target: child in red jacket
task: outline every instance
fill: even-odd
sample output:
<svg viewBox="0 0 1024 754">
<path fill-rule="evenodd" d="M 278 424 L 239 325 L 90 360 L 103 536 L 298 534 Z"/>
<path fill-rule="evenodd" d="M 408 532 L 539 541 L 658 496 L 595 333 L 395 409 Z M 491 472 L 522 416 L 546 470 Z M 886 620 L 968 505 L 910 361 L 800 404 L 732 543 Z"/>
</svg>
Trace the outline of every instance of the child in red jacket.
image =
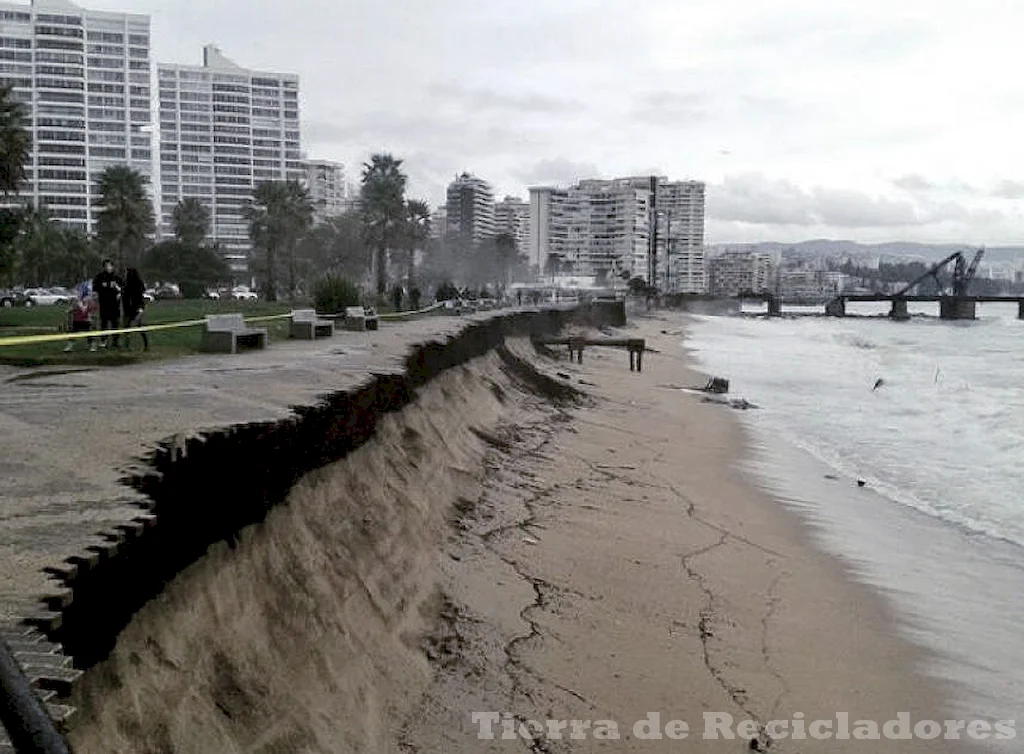
<svg viewBox="0 0 1024 754">
<path fill-rule="evenodd" d="M 69 330 L 73 333 L 89 331 L 93 328 L 92 320 L 98 308 L 95 298 L 89 295 L 76 297 L 69 314 L 70 325 Z M 92 337 L 87 337 L 86 341 L 90 351 L 96 351 L 97 349 Z M 73 350 L 74 339 L 68 341 L 64 351 L 69 352 Z"/>
</svg>

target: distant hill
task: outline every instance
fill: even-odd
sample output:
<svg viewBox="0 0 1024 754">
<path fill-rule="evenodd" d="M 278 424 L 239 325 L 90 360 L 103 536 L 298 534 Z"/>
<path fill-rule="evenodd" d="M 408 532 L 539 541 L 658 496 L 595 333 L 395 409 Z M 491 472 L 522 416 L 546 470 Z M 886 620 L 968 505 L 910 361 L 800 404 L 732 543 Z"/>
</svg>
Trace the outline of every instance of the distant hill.
<svg viewBox="0 0 1024 754">
<path fill-rule="evenodd" d="M 766 242 L 743 244 L 716 244 L 709 247 L 713 252 L 734 249 L 741 249 L 769 253 L 782 253 L 788 257 L 823 257 L 835 256 L 896 258 L 926 261 L 936 261 L 956 251 L 975 251 L 974 247 L 964 244 L 930 244 L 910 242 L 890 242 L 875 244 L 866 244 L 848 240 L 815 239 L 794 243 Z M 989 263 L 1009 262 L 1024 263 L 1024 247 L 986 247 L 984 262 Z"/>
</svg>

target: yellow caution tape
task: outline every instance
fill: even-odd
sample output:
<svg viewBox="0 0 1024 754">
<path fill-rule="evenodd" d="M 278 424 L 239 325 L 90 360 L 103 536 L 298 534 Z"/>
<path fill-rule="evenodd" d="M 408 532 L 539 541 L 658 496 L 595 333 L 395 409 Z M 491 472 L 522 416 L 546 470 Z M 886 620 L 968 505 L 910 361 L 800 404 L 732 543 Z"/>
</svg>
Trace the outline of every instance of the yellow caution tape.
<svg viewBox="0 0 1024 754">
<path fill-rule="evenodd" d="M 63 342 L 76 339 L 99 338 L 115 335 L 150 332 L 170 329 L 200 326 L 206 323 L 206 319 L 199 319 L 172 323 L 164 323 L 137 327 L 102 330 L 93 329 L 86 331 L 73 332 L 69 331 L 54 334 L 0 337 L 0 347 L 8 346 Z M 380 319 L 400 318 L 429 312 L 444 306 L 442 301 L 425 308 L 414 311 L 377 315 Z M 246 317 L 246 322 L 268 322 L 292 317 L 292 313 L 254 317 Z"/>
<path fill-rule="evenodd" d="M 438 302 L 428 307 L 412 311 L 399 312 L 382 314 L 377 314 L 378 318 L 383 319 L 401 318 L 430 312 L 443 306 L 445 302 Z"/>
<path fill-rule="evenodd" d="M 102 338 L 112 335 L 117 335 L 148 332 L 179 328 L 200 326 L 206 323 L 206 319 L 200 319 L 170 323 L 166 323 L 127 328 L 111 329 L 105 330 L 91 329 L 87 331 L 71 332 L 41 335 L 15 336 L 0 337 L 0 347 L 9 346 L 61 342 L 78 339 L 97 338 Z M 275 320 L 290 317 L 290 314 L 275 315 L 246 319 L 250 322 Z"/>
</svg>

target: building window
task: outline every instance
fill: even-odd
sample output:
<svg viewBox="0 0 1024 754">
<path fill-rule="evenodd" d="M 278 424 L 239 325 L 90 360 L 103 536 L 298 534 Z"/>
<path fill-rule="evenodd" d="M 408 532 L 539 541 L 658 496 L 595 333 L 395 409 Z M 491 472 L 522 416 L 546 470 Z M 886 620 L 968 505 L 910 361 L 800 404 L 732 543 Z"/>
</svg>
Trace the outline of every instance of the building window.
<svg viewBox="0 0 1024 754">
<path fill-rule="evenodd" d="M 36 14 L 36 23 L 59 24 L 77 26 L 82 26 L 82 21 L 81 17 L 75 16 L 40 14 Z"/>
<path fill-rule="evenodd" d="M 85 85 L 83 81 L 70 80 L 66 79 L 37 77 L 36 84 L 37 88 L 67 89 L 80 90 L 84 91 Z"/>
<path fill-rule="evenodd" d="M 83 32 L 81 28 L 69 28 L 41 25 L 37 25 L 35 28 L 36 35 L 75 38 L 83 38 Z"/>
<path fill-rule="evenodd" d="M 40 117 L 36 122 L 36 127 L 50 127 L 61 128 L 84 129 L 86 121 L 75 119 Z"/>
<path fill-rule="evenodd" d="M 87 44 L 87 53 L 95 55 L 103 55 L 123 58 L 124 54 L 124 47 L 120 46 L 96 44 Z"/>
<path fill-rule="evenodd" d="M 75 102 L 80 103 L 84 103 L 85 97 L 85 93 L 67 92 L 41 91 L 37 93 L 37 97 L 40 102 L 65 102 L 70 103 Z"/>
<path fill-rule="evenodd" d="M 124 69 L 124 63 L 123 59 L 115 58 L 110 58 L 88 57 L 87 62 L 89 67 L 95 69 Z"/>
<path fill-rule="evenodd" d="M 120 44 L 124 44 L 124 35 L 120 33 L 116 33 L 93 31 L 89 31 L 86 38 L 91 41 L 104 42 L 108 42 Z"/>
<path fill-rule="evenodd" d="M 82 41 L 53 38 L 39 38 L 35 40 L 35 49 L 46 49 L 69 50 L 82 51 L 83 45 Z"/>
<path fill-rule="evenodd" d="M 125 82 L 125 77 L 123 71 L 103 70 L 91 70 L 88 77 L 92 81 Z"/>
<path fill-rule="evenodd" d="M 125 159 L 126 153 L 126 149 L 121 149 L 106 147 L 90 147 L 89 153 L 91 156 L 104 158 L 117 159 Z"/>
</svg>

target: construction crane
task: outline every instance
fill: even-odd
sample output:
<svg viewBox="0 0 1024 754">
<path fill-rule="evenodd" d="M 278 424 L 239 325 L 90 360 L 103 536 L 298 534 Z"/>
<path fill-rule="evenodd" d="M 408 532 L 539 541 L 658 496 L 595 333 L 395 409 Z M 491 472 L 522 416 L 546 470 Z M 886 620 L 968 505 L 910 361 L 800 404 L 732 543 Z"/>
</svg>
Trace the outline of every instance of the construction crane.
<svg viewBox="0 0 1024 754">
<path fill-rule="evenodd" d="M 967 296 L 967 290 L 970 283 L 976 275 L 980 262 L 985 252 L 984 248 L 979 248 L 969 266 L 963 271 L 961 262 L 966 260 L 961 256 L 954 271 L 953 288 L 953 295 L 959 297 Z"/>
<path fill-rule="evenodd" d="M 939 273 L 950 263 L 955 262 L 951 287 L 953 297 L 963 297 L 967 295 L 968 286 L 975 275 L 984 252 L 984 248 L 977 251 L 969 266 L 963 253 L 959 251 L 949 255 L 893 295 L 894 298 L 902 297 L 926 279 L 933 278 L 941 296 L 946 294 L 946 286 L 939 277 Z"/>
</svg>

